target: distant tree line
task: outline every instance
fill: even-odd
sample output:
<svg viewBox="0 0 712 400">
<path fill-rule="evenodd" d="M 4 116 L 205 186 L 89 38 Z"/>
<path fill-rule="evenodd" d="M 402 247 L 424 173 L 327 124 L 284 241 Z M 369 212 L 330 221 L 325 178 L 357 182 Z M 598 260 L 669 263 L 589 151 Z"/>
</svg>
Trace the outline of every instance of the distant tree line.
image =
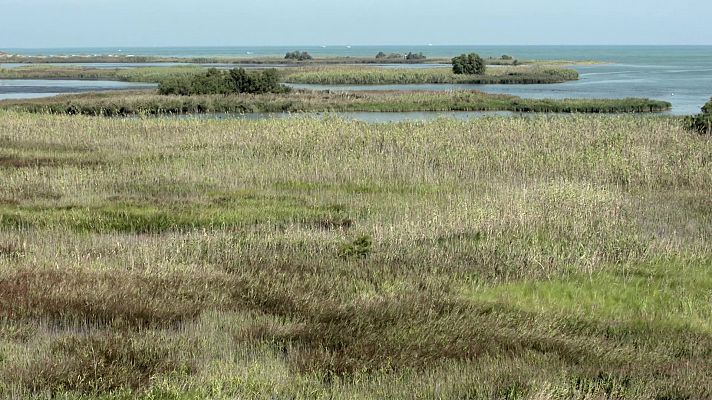
<svg viewBox="0 0 712 400">
<path fill-rule="evenodd" d="M 292 51 L 294 52 L 287 52 L 284 59 L 291 60 L 301 61 L 310 60 L 314 58 L 307 52 L 305 51 L 299 52 L 301 51 Z"/>
<path fill-rule="evenodd" d="M 486 67 L 485 62 L 478 54 L 474 53 L 468 54 L 463 54 L 452 59 L 453 73 L 457 74 L 478 75 L 484 75 L 486 71 Z"/>
<path fill-rule="evenodd" d="M 278 70 L 272 69 L 256 72 L 248 72 L 242 68 L 236 68 L 229 71 L 222 71 L 211 67 L 205 73 L 192 76 L 178 77 L 165 80 L 159 84 L 159 93 L 166 95 L 183 95 L 226 94 L 245 93 L 259 94 L 264 93 L 284 93 L 290 91 L 289 87 L 280 84 Z"/>
<path fill-rule="evenodd" d="M 700 114 L 686 118 L 688 128 L 701 134 L 712 134 L 712 97 L 702 108 Z"/>
</svg>

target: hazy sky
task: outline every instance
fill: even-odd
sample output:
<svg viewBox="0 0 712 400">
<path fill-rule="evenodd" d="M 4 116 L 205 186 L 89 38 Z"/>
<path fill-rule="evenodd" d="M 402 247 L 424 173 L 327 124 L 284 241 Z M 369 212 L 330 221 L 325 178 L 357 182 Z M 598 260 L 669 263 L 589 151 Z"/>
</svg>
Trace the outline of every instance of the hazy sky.
<svg viewBox="0 0 712 400">
<path fill-rule="evenodd" d="M 0 0 L 0 48 L 39 47 L 242 45 L 419 44 L 712 44 L 712 33 L 709 29 L 709 17 L 712 13 L 712 0 L 599 0 L 595 1 L 567 0 L 238 0 Z"/>
</svg>

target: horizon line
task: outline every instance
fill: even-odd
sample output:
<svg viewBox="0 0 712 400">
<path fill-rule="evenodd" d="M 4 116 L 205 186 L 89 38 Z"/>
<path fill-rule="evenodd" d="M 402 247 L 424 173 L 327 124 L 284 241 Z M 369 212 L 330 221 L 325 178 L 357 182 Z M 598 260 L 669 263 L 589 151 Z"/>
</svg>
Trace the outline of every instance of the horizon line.
<svg viewBox="0 0 712 400">
<path fill-rule="evenodd" d="M 106 45 L 102 46 L 96 45 L 55 46 L 35 47 L 9 47 L 0 46 L 0 49 L 29 50 L 52 49 L 81 49 L 118 48 L 148 49 L 161 48 L 188 48 L 192 47 L 209 48 L 237 48 L 244 47 L 267 48 L 302 47 L 319 47 L 328 48 L 341 47 L 345 48 L 354 47 L 376 47 L 380 46 L 389 47 L 406 47 L 410 46 L 419 47 L 465 47 L 469 46 L 476 47 L 711 47 L 712 43 L 708 44 L 677 44 L 673 43 L 669 44 L 429 44 L 424 44 L 275 44 L 261 45 L 257 44 L 203 45 L 196 44 L 182 45 L 152 45 L 148 46 L 124 45 Z"/>
</svg>

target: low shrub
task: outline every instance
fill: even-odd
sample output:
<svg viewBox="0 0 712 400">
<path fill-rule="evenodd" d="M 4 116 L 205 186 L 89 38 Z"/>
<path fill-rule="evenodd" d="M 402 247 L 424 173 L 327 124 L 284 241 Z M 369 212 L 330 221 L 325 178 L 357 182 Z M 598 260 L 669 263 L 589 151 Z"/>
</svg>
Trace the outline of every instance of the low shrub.
<svg viewBox="0 0 712 400">
<path fill-rule="evenodd" d="M 410 52 L 405 56 L 406 60 L 415 61 L 421 60 L 425 60 L 427 58 L 422 52 L 418 53 L 414 53 Z"/>
<path fill-rule="evenodd" d="M 289 88 L 279 83 L 279 75 L 275 69 L 270 69 L 259 72 L 248 72 L 242 68 L 233 69 L 228 72 L 211 68 L 204 74 L 199 74 L 194 76 L 176 77 L 164 80 L 159 85 L 159 92 L 164 95 L 195 95 L 247 93 L 255 94 L 270 93 L 282 93 L 289 92 Z"/>
<path fill-rule="evenodd" d="M 686 118 L 686 122 L 688 129 L 697 132 L 701 134 L 712 134 L 712 98 L 711 100 L 703 106 L 700 114 Z"/>
<path fill-rule="evenodd" d="M 284 59 L 291 60 L 301 61 L 310 60 L 314 58 L 307 52 L 305 51 L 299 52 L 301 51 L 292 51 L 294 52 L 287 52 Z"/>
</svg>

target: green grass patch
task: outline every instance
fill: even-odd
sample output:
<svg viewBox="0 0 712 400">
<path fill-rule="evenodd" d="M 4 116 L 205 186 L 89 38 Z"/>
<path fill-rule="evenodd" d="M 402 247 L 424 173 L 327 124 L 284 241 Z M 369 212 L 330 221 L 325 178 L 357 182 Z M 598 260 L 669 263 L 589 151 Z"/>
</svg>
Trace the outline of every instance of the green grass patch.
<svg viewBox="0 0 712 400">
<path fill-rule="evenodd" d="M 709 259 L 689 261 L 671 259 L 625 266 L 610 267 L 603 271 L 591 274 L 574 273 L 563 279 L 555 279 L 548 281 L 525 281 L 475 289 L 466 289 L 467 296 L 477 300 L 508 304 L 534 312 L 562 315 L 573 314 L 583 316 L 594 316 L 619 321 L 639 321 L 676 325 L 689 325 L 712 333 L 712 305 L 709 297 L 712 293 L 712 263 Z"/>
<path fill-rule="evenodd" d="M 292 198 L 258 198 L 223 196 L 216 197 L 214 204 L 167 204 L 162 206 L 149 204 L 130 204 L 114 203 L 98 206 L 34 207 L 0 207 L 0 226 L 7 228 L 67 228 L 80 232 L 105 233 L 115 232 L 136 233 L 158 233 L 170 231 L 186 231 L 198 229 L 235 229 L 252 225 L 265 224 L 277 226 L 292 224 L 302 224 L 312 226 L 339 224 L 347 219 L 342 210 L 327 206 L 310 205 Z"/>
</svg>

